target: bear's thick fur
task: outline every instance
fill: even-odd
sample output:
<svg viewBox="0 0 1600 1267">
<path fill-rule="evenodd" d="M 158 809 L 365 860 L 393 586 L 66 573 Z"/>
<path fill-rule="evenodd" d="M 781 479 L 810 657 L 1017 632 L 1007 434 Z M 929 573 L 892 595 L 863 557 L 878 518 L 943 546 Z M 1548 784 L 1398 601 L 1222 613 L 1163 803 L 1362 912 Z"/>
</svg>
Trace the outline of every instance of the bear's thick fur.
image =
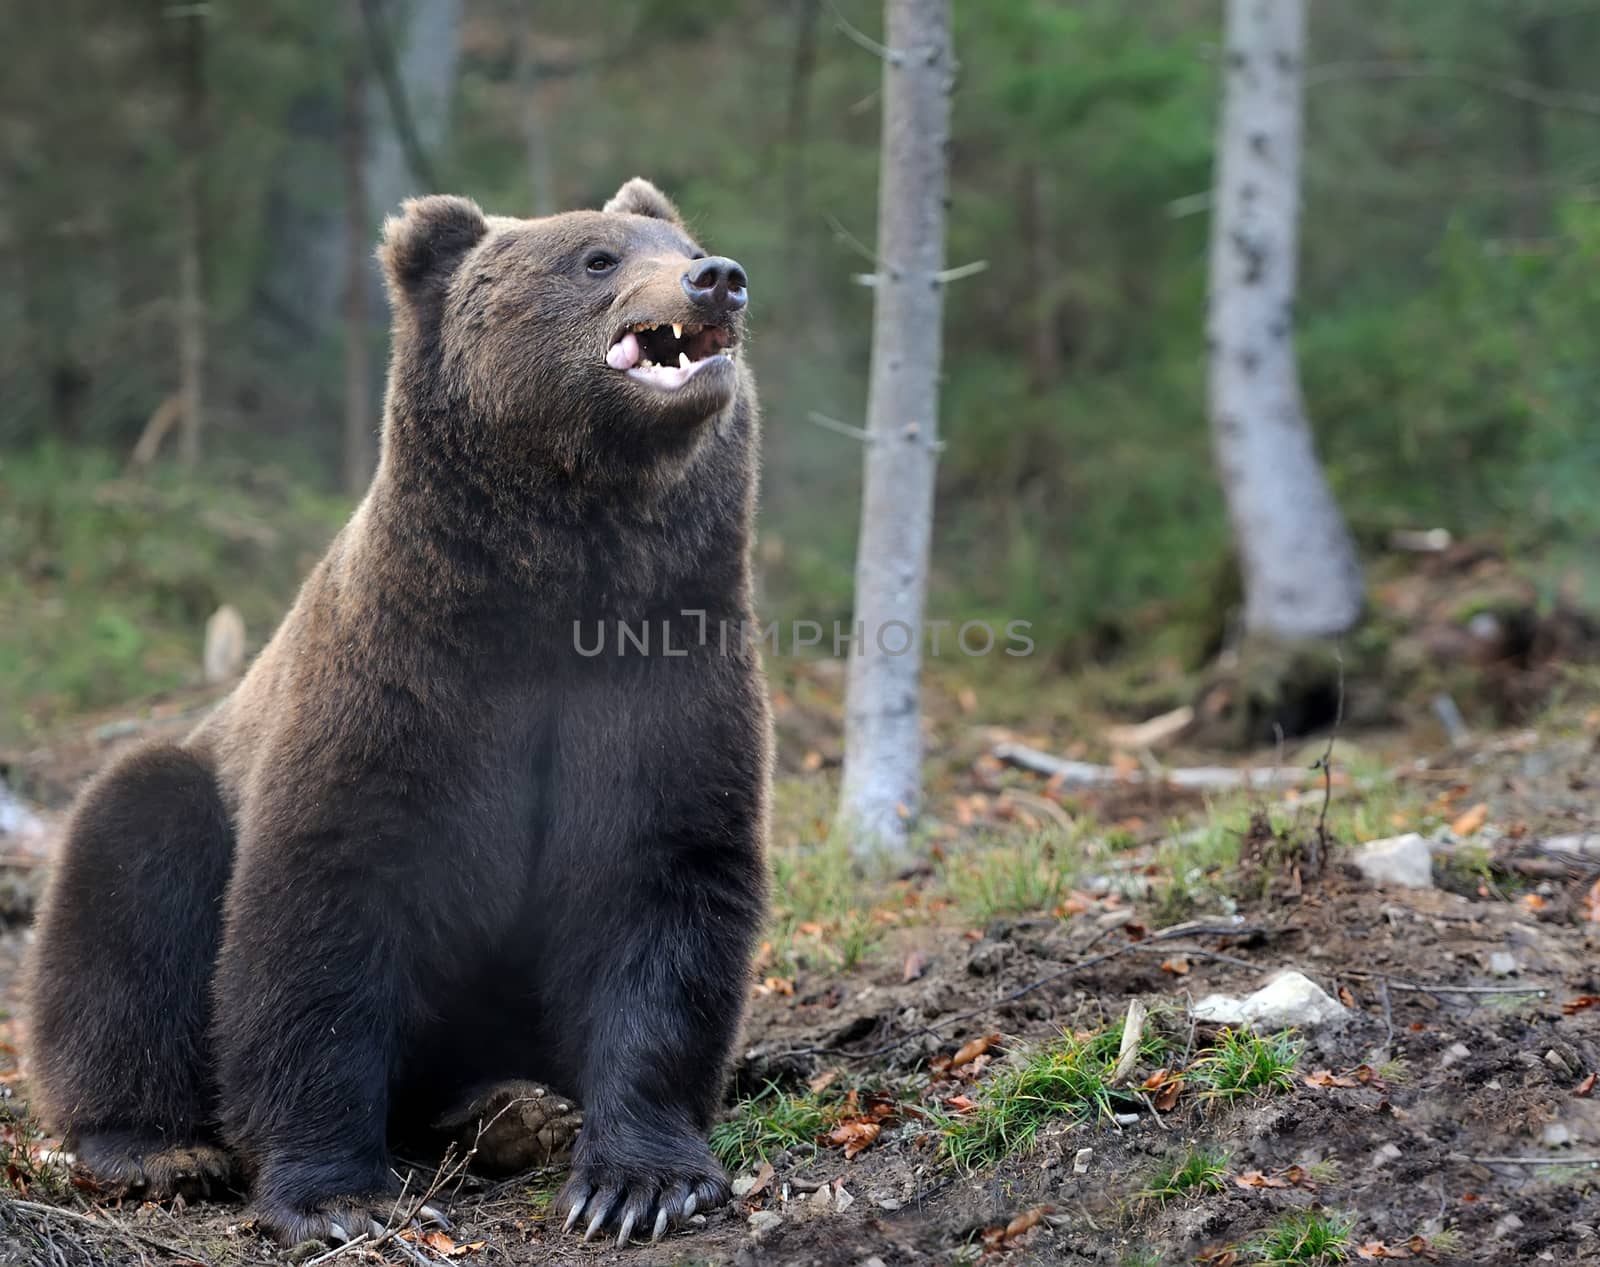
<svg viewBox="0 0 1600 1267">
<path fill-rule="evenodd" d="M 605 208 L 531 220 L 489 217 L 460 197 L 423 197 L 388 222 L 380 252 L 395 315 L 380 468 L 370 490 L 239 687 L 182 745 L 147 747 L 112 765 L 80 798 L 41 913 L 30 977 L 31 1083 L 48 1122 L 105 1182 L 151 1196 L 248 1184 L 260 1224 L 287 1242 L 353 1235 L 393 1199 L 390 1144 L 415 1138 L 499 1081 L 532 1077 L 577 1097 L 586 1114 L 558 1212 L 589 1231 L 654 1232 L 728 1196 L 726 1177 L 704 1142 L 748 989 L 749 953 L 762 916 L 770 722 L 755 649 L 737 635 L 750 619 L 750 561 L 758 425 L 754 386 L 740 354 L 746 279 L 733 260 L 705 257 L 659 190 L 634 179 Z"/>
</svg>

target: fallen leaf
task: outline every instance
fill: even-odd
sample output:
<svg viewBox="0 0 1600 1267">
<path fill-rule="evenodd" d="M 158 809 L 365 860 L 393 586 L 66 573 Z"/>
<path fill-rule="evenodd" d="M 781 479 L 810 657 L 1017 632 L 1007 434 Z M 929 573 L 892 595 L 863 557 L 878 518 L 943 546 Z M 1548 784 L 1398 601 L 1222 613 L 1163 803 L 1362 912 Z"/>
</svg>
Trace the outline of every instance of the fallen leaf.
<svg viewBox="0 0 1600 1267">
<path fill-rule="evenodd" d="M 1040 1205 L 1018 1214 L 1005 1227 L 1003 1238 L 1008 1241 L 1017 1238 L 1038 1224 L 1054 1208 L 1047 1205 Z"/>
<path fill-rule="evenodd" d="M 795 986 L 793 980 L 770 975 L 763 982 L 767 989 L 773 993 L 785 996 L 792 997 L 795 992 Z"/>
<path fill-rule="evenodd" d="M 767 1189 L 775 1177 L 775 1170 L 770 1162 L 763 1162 L 756 1175 L 754 1183 L 745 1195 L 746 1200 L 757 1196 Z"/>
<path fill-rule="evenodd" d="M 1600 923 L 1600 879 L 1598 878 L 1585 894 L 1583 900 L 1587 921 Z"/>
<path fill-rule="evenodd" d="M 1205 1267 L 1236 1267 L 1239 1261 L 1238 1251 L 1230 1247 L 1219 1247 L 1214 1249 L 1202 1250 L 1195 1260 Z"/>
<path fill-rule="evenodd" d="M 1452 821 L 1450 829 L 1454 835 L 1461 837 L 1472 836 L 1482 829 L 1488 818 L 1489 810 L 1487 803 L 1479 802 Z"/>
<path fill-rule="evenodd" d="M 839 1123 L 829 1134 L 828 1141 L 834 1145 L 843 1147 L 845 1159 L 850 1160 L 868 1147 L 878 1138 L 882 1128 L 880 1123 L 859 1119 Z"/>
<path fill-rule="evenodd" d="M 1162 961 L 1160 965 L 1160 969 L 1176 976 L 1186 975 L 1190 970 L 1190 964 L 1186 957 L 1179 956 Z"/>
<path fill-rule="evenodd" d="M 1597 1072 L 1589 1072 L 1577 1086 L 1574 1091 L 1575 1096 L 1588 1097 L 1594 1089 L 1597 1079 Z"/>
<path fill-rule="evenodd" d="M 1562 1014 L 1570 1016 L 1591 1009 L 1600 1004 L 1600 995 L 1582 995 L 1562 1004 Z"/>
<path fill-rule="evenodd" d="M 1290 1187 L 1289 1180 L 1280 1177 L 1268 1176 L 1258 1171 L 1246 1171 L 1235 1177 L 1234 1181 L 1237 1186 L 1244 1189 L 1262 1189 L 1266 1188 L 1281 1189 Z"/>
<path fill-rule="evenodd" d="M 1531 912 L 1537 912 L 1546 908 L 1550 904 L 1544 897 L 1536 893 L 1530 892 L 1523 895 L 1521 899 L 1522 905 Z"/>
<path fill-rule="evenodd" d="M 1175 1106 L 1181 1092 L 1183 1084 L 1181 1079 L 1173 1079 L 1166 1084 L 1154 1097 L 1152 1102 L 1158 1112 L 1167 1112 Z"/>
<path fill-rule="evenodd" d="M 906 958 L 903 970 L 903 982 L 909 983 L 920 978 L 926 973 L 929 962 L 929 956 L 922 950 L 914 950 Z"/>
<path fill-rule="evenodd" d="M 1357 1002 L 1351 990 L 1346 986 L 1340 985 L 1338 989 L 1338 996 L 1340 1001 L 1345 1007 L 1353 1010 L 1357 1008 Z"/>
<path fill-rule="evenodd" d="M 827 1070 L 815 1076 L 808 1081 L 808 1088 L 814 1094 L 818 1094 L 839 1078 L 841 1071 L 836 1068 Z"/>
<path fill-rule="evenodd" d="M 1382 1242 L 1372 1241 L 1356 1247 L 1355 1252 L 1358 1258 L 1366 1261 L 1404 1259 L 1410 1259 L 1415 1256 L 1408 1248 L 1390 1247 Z"/>
<path fill-rule="evenodd" d="M 1325 1069 L 1316 1071 L 1303 1077 L 1303 1081 L 1307 1086 L 1334 1088 L 1355 1088 L 1361 1086 L 1359 1078 L 1343 1075 L 1336 1075 Z"/>
<path fill-rule="evenodd" d="M 962 1046 L 950 1059 L 948 1068 L 955 1069 L 969 1063 L 987 1052 L 1001 1041 L 1001 1036 L 997 1031 L 971 1040 Z"/>
<path fill-rule="evenodd" d="M 957 1095 L 946 1098 L 943 1102 L 944 1105 L 959 1113 L 965 1113 L 976 1107 L 976 1103 L 966 1095 Z"/>
</svg>

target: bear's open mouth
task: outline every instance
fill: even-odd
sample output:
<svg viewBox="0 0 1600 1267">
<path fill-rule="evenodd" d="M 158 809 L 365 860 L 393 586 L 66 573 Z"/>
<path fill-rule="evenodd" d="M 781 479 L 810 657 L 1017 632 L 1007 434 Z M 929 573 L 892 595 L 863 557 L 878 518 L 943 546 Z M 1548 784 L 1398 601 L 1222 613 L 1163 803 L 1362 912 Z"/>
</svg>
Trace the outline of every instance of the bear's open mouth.
<svg viewBox="0 0 1600 1267">
<path fill-rule="evenodd" d="M 679 323 L 635 323 L 618 332 L 605 359 L 611 368 L 628 372 L 629 377 L 666 389 L 679 388 L 709 362 L 723 356 L 735 347 L 736 337 L 729 327 L 711 324 Z"/>
</svg>

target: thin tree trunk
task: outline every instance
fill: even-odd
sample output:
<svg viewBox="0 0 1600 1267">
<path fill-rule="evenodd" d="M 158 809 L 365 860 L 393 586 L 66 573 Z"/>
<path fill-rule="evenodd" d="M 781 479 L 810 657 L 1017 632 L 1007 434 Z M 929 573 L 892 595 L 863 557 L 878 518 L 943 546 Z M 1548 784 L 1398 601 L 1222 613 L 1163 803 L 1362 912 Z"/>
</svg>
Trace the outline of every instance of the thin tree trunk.
<svg viewBox="0 0 1600 1267">
<path fill-rule="evenodd" d="M 868 406 L 865 486 L 856 572 L 855 618 L 861 635 L 850 660 L 840 822 L 858 856 L 886 858 L 903 852 L 920 803 L 922 748 L 919 688 L 922 625 L 931 534 L 937 442 L 944 234 L 952 61 L 949 0 L 887 0 L 875 296 Z"/>
<path fill-rule="evenodd" d="M 362 0 L 345 0 L 346 36 L 345 47 L 342 152 L 344 173 L 346 282 L 343 301 L 345 374 L 342 483 L 347 494 L 358 495 L 370 480 L 376 459 L 372 405 L 368 292 L 371 255 L 369 213 L 366 186 L 366 42 L 363 24 Z"/>
<path fill-rule="evenodd" d="M 179 392 L 183 407 L 179 454 L 183 467 L 193 470 L 200 457 L 203 416 L 206 343 L 206 308 L 204 290 L 204 188 L 207 96 L 205 77 L 205 7 L 196 5 L 181 17 L 182 84 L 181 95 L 183 150 L 180 167 L 179 226 L 179 291 L 177 325 Z"/>
<path fill-rule="evenodd" d="M 801 266 L 808 235 L 806 216 L 808 173 L 807 153 L 809 142 L 812 86 L 816 64 L 817 29 L 821 0 L 796 0 L 794 52 L 791 67 L 785 134 L 784 209 L 784 242 L 789 275 L 796 280 L 811 278 L 811 271 Z"/>
<path fill-rule="evenodd" d="M 517 81 L 521 107 L 520 118 L 526 168 L 530 191 L 530 214 L 534 216 L 553 215 L 557 208 L 554 184 L 554 168 L 549 130 L 539 98 L 538 34 L 534 20 L 539 8 L 529 0 L 517 0 L 511 7 L 511 20 L 520 19 L 522 29 L 517 34 Z"/>
<path fill-rule="evenodd" d="M 1209 401 L 1213 443 L 1242 565 L 1246 598 L 1245 625 L 1251 634 L 1288 638 L 1337 635 L 1354 625 L 1363 610 L 1362 580 L 1351 539 L 1316 457 L 1299 385 L 1292 330 L 1298 224 L 1305 25 L 1305 0 L 1226 0 L 1226 85 L 1220 126 L 1210 260 Z"/>
<path fill-rule="evenodd" d="M 1525 100 L 1518 105 L 1520 187 L 1516 201 L 1515 232 L 1523 241 L 1535 241 L 1549 233 L 1550 217 L 1547 193 L 1548 163 L 1544 111 L 1540 105 Z M 1553 22 L 1535 15 L 1523 18 L 1517 32 L 1525 80 L 1546 91 L 1558 87 L 1554 70 Z"/>
</svg>

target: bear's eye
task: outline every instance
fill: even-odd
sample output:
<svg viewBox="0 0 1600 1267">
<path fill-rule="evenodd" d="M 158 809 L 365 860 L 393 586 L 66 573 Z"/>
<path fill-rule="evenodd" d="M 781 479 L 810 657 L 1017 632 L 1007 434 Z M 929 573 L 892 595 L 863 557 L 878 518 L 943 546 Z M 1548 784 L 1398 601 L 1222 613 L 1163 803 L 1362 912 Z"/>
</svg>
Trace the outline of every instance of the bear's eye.
<svg viewBox="0 0 1600 1267">
<path fill-rule="evenodd" d="M 589 255 L 585 262 L 585 268 L 590 274 L 601 275 L 606 273 L 617 267 L 619 262 L 615 256 L 602 251 L 597 251 Z"/>
</svg>

